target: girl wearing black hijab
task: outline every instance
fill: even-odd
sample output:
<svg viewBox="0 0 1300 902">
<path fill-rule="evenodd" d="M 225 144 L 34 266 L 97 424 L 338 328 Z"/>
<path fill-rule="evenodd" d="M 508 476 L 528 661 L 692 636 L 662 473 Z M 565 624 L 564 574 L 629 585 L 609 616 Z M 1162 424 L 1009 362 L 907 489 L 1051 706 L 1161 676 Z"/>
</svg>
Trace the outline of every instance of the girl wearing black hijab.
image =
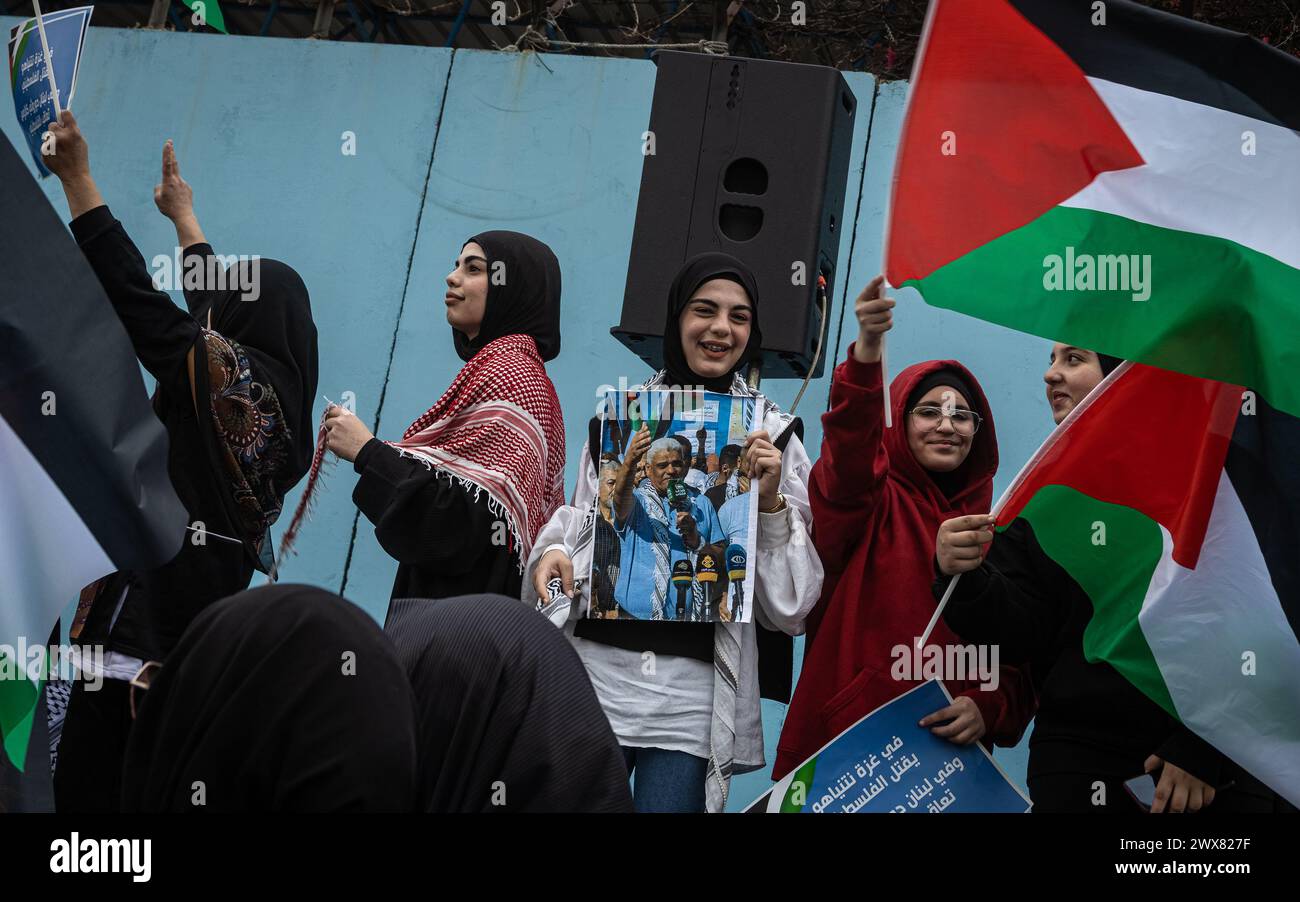
<svg viewBox="0 0 1300 902">
<path fill-rule="evenodd" d="M 580 660 L 563 636 L 543 617 L 511 597 L 484 595 L 439 599 L 394 599 L 385 625 L 415 693 L 419 763 L 418 807 L 427 812 L 630 812 L 632 804 L 621 754 Z"/>
<path fill-rule="evenodd" d="M 254 570 L 269 571 L 272 557 L 268 530 L 280 513 L 284 496 L 307 471 L 313 451 L 312 401 L 317 385 L 317 338 L 306 287 L 293 269 L 278 261 L 256 258 L 222 271 L 194 216 L 190 189 L 181 178 L 170 141 L 163 150 L 163 182 L 155 188 L 156 204 L 174 222 L 182 248 L 186 310 L 179 309 L 155 284 L 137 248 L 105 204 L 90 174 L 87 146 L 71 113 L 64 111 L 62 125 L 51 125 L 58 152 L 46 160 L 62 182 L 72 215 L 71 229 L 130 337 L 140 362 L 158 382 L 152 406 L 169 434 L 169 478 L 192 520 L 190 538 L 170 563 L 149 572 L 114 573 L 83 589 L 70 634 L 81 643 L 106 646 L 103 687 L 87 694 L 84 680 L 76 681 L 68 705 L 54 782 L 59 810 L 115 810 L 120 796 L 121 761 L 130 724 L 128 682 L 146 661 L 164 660 L 197 614 L 213 602 L 246 588 Z"/>
<path fill-rule="evenodd" d="M 122 808 L 129 812 L 338 812 L 411 811 L 415 801 L 416 769 L 415 713 L 412 692 L 390 643 L 370 617 L 348 601 L 317 587 L 279 584 L 246 591 L 211 605 L 193 622 L 145 692 L 137 692 L 133 703 L 138 713 L 128 746 L 124 770 Z"/>
<path fill-rule="evenodd" d="M 573 603 L 565 629 L 581 656 L 634 776 L 637 811 L 723 811 L 732 775 L 764 766 L 760 695 L 789 700 L 790 658 L 784 658 L 784 677 L 760 687 L 759 628 L 798 636 L 821 590 L 822 569 L 811 542 L 807 484 L 811 463 L 799 439 L 800 424 L 760 395 L 759 430 L 748 436 L 744 450 L 760 509 L 756 542 L 755 622 L 711 624 L 588 619 L 591 536 L 597 514 L 598 427 L 594 444 L 584 449 L 574 499 L 551 518 L 534 545 L 524 600 L 546 597 L 546 582 L 558 576 Z M 671 284 L 666 307 L 663 368 L 643 388 L 695 387 L 753 397 L 739 370 L 759 357 L 761 345 L 757 281 L 745 263 L 723 253 L 707 253 L 686 260 Z M 650 675 L 644 669 L 646 651 L 654 652 L 655 667 Z"/>
<path fill-rule="evenodd" d="M 560 404 L 543 365 L 560 351 L 560 271 L 556 257 L 547 245 L 519 232 L 487 231 L 468 239 L 447 281 L 446 305 L 457 352 L 466 363 L 442 397 L 395 442 L 380 442 L 349 410 L 335 405 L 326 412 L 328 448 L 353 464 L 360 477 L 352 500 L 374 525 L 377 541 L 399 562 L 392 597 L 443 597 L 487 591 L 519 596 L 523 567 L 539 529 L 563 500 L 564 432 Z"/>
</svg>

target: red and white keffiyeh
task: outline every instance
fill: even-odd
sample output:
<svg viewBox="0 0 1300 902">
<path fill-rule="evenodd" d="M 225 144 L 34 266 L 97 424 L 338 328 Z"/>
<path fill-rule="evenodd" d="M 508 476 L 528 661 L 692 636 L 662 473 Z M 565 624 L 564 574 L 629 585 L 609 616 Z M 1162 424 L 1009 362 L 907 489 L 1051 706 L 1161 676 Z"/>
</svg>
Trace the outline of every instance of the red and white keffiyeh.
<svg viewBox="0 0 1300 902">
<path fill-rule="evenodd" d="M 464 366 L 442 397 L 405 430 L 402 440 L 388 444 L 455 478 L 467 488 L 488 493 L 493 512 L 505 518 L 522 571 L 539 531 L 556 509 L 563 505 L 564 429 L 560 404 L 532 336 L 506 335 L 487 344 Z"/>
</svg>

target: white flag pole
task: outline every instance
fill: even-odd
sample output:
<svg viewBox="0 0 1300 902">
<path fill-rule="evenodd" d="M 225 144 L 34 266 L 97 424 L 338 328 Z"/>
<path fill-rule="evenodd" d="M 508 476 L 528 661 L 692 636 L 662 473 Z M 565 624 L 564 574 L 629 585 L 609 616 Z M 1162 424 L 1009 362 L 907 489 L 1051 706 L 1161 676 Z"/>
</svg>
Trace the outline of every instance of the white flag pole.
<svg viewBox="0 0 1300 902">
<path fill-rule="evenodd" d="M 892 409 L 889 372 L 887 360 L 887 332 L 881 335 L 881 357 L 880 362 L 883 393 L 884 418 L 885 428 L 892 428 Z M 891 287 L 886 279 L 882 285 L 882 297 L 888 296 Z"/>
<path fill-rule="evenodd" d="M 922 634 L 916 641 L 917 650 L 924 648 L 926 641 L 937 623 L 951 596 L 962 574 L 958 573 L 951 580 L 945 590 L 934 613 Z"/>
<path fill-rule="evenodd" d="M 913 87 L 920 73 L 932 26 L 940 0 L 933 0 L 927 7 L 921 34 L 909 79 L 903 117 L 903 134 L 907 134 L 907 127 L 913 95 Z M 896 157 L 890 188 L 886 195 L 881 244 L 881 273 L 889 271 L 891 258 L 890 251 L 892 220 L 892 212 L 897 201 L 898 179 L 898 161 Z M 881 355 L 883 394 L 885 406 L 885 428 L 892 428 L 892 407 L 885 348 L 885 336 L 882 336 Z M 893 289 L 886 277 L 884 284 L 886 293 Z"/>
<path fill-rule="evenodd" d="M 43 21 L 43 17 L 38 0 L 33 0 L 34 11 L 48 79 L 51 91 L 52 100 L 55 112 L 55 122 L 60 121 L 62 111 L 56 82 L 54 77 L 52 61 Z"/>
</svg>

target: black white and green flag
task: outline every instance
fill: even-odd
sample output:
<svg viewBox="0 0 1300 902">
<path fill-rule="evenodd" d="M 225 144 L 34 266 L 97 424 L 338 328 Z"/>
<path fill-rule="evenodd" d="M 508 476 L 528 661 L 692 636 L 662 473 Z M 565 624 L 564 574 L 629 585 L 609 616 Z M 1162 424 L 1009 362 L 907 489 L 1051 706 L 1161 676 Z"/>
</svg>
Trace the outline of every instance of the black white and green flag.
<svg viewBox="0 0 1300 902">
<path fill-rule="evenodd" d="M 152 410 L 131 343 L 95 276 L 59 218 L 8 141 L 0 139 L 0 259 L 5 260 L 0 275 L 0 743 L 11 762 L 22 768 L 40 686 L 41 664 L 32 650 L 44 644 L 58 616 L 83 586 L 115 570 L 153 568 L 171 559 L 182 546 L 187 518 L 167 476 L 167 435 Z"/>
</svg>

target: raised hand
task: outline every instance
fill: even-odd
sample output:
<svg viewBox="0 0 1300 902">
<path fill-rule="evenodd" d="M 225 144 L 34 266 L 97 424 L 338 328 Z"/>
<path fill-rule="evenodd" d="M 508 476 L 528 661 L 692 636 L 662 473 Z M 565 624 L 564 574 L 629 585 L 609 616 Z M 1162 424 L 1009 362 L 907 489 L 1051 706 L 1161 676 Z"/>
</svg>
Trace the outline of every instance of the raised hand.
<svg viewBox="0 0 1300 902">
<path fill-rule="evenodd" d="M 884 333 L 890 330 L 893 324 L 892 310 L 896 304 L 895 300 L 884 295 L 884 275 L 877 275 L 863 290 L 855 301 L 855 314 L 859 323 L 859 335 L 854 347 L 854 357 L 861 363 L 875 363 L 880 361 Z"/>
<path fill-rule="evenodd" d="M 169 138 L 163 146 L 161 180 L 154 188 L 154 200 L 159 211 L 173 222 L 177 230 L 178 242 L 182 248 L 205 241 L 193 208 L 193 195 L 191 187 L 181 176 L 173 141 Z"/>
</svg>

